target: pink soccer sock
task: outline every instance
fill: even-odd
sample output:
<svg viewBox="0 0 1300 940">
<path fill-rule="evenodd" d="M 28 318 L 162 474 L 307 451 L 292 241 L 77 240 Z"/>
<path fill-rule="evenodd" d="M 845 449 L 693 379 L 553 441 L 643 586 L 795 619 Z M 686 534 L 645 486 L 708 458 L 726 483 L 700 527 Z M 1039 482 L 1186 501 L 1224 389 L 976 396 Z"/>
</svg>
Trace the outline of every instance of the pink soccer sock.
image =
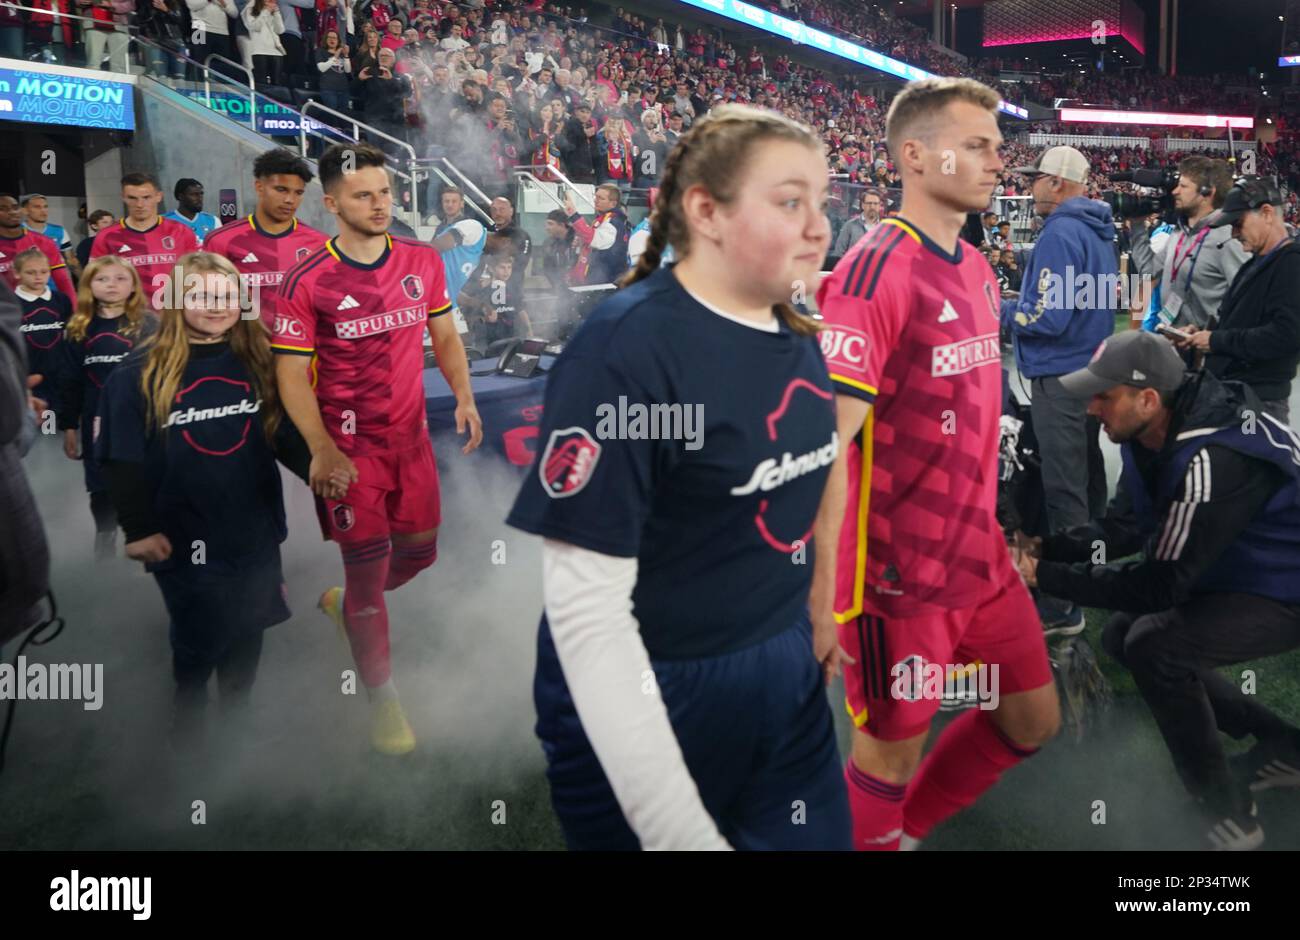
<svg viewBox="0 0 1300 940">
<path fill-rule="evenodd" d="M 906 786 L 886 782 L 857 768 L 851 758 L 846 764 L 845 772 L 853 825 L 853 842 L 855 850 L 868 851 L 893 851 L 898 849 L 903 822 Z"/>
<path fill-rule="evenodd" d="M 388 538 L 344 546 L 342 551 L 345 576 L 344 610 L 346 630 L 361 679 L 366 686 L 372 688 L 382 685 L 391 677 L 388 617 L 383 595 L 389 576 L 390 550 Z"/>
<path fill-rule="evenodd" d="M 393 544 L 385 587 L 385 591 L 391 591 L 405 584 L 421 571 L 433 565 L 437 557 L 437 540 L 436 535 L 431 541 L 412 544 Z"/>
<path fill-rule="evenodd" d="M 1003 773 L 1038 750 L 1019 747 L 1005 737 L 994 724 L 984 709 L 966 711 L 944 730 L 907 788 L 904 804 L 903 828 L 908 836 L 918 839 L 926 837 L 934 826 L 975 802 L 979 796 L 995 784 Z"/>
</svg>

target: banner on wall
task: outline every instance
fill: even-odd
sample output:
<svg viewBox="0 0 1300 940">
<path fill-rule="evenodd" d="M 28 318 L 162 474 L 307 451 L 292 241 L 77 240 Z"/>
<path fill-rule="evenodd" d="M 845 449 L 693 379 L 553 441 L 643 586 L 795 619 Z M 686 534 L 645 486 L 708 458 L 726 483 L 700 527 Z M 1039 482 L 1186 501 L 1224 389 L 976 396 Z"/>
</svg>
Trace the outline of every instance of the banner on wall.
<svg viewBox="0 0 1300 940">
<path fill-rule="evenodd" d="M 259 97 L 257 104 L 257 131 L 264 134 L 290 136 L 300 132 L 300 119 L 296 111 Z M 227 92 L 214 92 L 211 96 L 211 109 L 243 124 L 249 125 L 251 104 L 248 96 Z M 181 94 L 202 105 L 208 106 L 207 94 L 201 90 L 177 89 Z M 312 118 L 307 117 L 308 130 L 317 131 L 329 126 Z"/>
<path fill-rule="evenodd" d="M 130 131 L 135 129 L 133 91 L 132 83 L 107 78 L 89 78 L 69 74 L 20 69 L 0 68 L 0 120 Z"/>
</svg>

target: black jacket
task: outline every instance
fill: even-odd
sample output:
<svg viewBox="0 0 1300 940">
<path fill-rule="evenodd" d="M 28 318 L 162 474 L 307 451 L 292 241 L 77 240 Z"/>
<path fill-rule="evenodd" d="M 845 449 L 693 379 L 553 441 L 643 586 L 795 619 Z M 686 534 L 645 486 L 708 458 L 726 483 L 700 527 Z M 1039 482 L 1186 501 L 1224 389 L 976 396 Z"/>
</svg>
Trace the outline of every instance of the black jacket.
<svg viewBox="0 0 1300 940">
<path fill-rule="evenodd" d="M 21 461 L 20 442 L 28 423 L 26 344 L 19 331 L 22 316 L 18 298 L 8 287 L 0 282 L 0 521 L 0 615 L 0 645 L 39 620 L 37 603 L 49 591 L 49 555 L 44 528 Z"/>
<path fill-rule="evenodd" d="M 1037 568 L 1038 587 L 1045 593 L 1090 606 L 1138 614 L 1162 611 L 1188 602 L 1202 577 L 1255 520 L 1265 505 L 1287 481 L 1275 466 L 1227 447 L 1211 444 L 1203 447 L 1201 464 L 1169 492 L 1167 503 L 1151 506 L 1156 522 L 1152 531 L 1141 523 L 1122 478 L 1120 488 L 1102 520 L 1051 534 L 1043 539 L 1043 560 Z M 1244 409 L 1260 414 L 1260 401 L 1248 387 L 1238 383 L 1223 383 L 1207 372 L 1187 376 L 1173 406 L 1174 416 L 1162 451 L 1153 452 L 1132 441 L 1122 446 L 1132 449 L 1133 465 L 1146 492 L 1163 492 L 1160 482 L 1181 448 L 1200 435 L 1178 436 L 1198 431 L 1208 437 L 1209 431 L 1244 421 Z M 1142 552 L 1140 559 L 1125 558 Z"/>
<path fill-rule="evenodd" d="M 1206 367 L 1221 379 L 1239 381 L 1249 384 L 1263 401 L 1287 399 L 1300 358 L 1300 242 L 1292 242 L 1261 259 L 1252 257 L 1237 273 L 1219 308 L 1219 326 L 1212 331 Z"/>
<path fill-rule="evenodd" d="M 569 116 L 557 141 L 558 148 L 561 154 L 565 174 L 574 182 L 595 182 L 596 178 L 595 168 L 598 157 L 597 143 L 595 137 L 587 137 L 583 123 L 575 116 Z"/>
</svg>

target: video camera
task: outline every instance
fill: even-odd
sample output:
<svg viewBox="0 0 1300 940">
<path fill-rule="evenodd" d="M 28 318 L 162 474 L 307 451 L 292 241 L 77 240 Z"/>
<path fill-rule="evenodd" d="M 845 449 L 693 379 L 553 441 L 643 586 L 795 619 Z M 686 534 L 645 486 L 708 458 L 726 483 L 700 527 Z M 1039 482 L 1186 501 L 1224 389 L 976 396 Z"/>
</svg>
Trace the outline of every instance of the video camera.
<svg viewBox="0 0 1300 940">
<path fill-rule="evenodd" d="M 1137 169 L 1107 175 L 1111 182 L 1131 182 L 1146 189 L 1159 190 L 1161 195 L 1140 195 L 1115 191 L 1101 192 L 1101 197 L 1111 208 L 1114 215 L 1120 219 L 1170 213 L 1175 209 L 1172 192 L 1180 178 L 1175 168 L 1156 169 Z"/>
</svg>

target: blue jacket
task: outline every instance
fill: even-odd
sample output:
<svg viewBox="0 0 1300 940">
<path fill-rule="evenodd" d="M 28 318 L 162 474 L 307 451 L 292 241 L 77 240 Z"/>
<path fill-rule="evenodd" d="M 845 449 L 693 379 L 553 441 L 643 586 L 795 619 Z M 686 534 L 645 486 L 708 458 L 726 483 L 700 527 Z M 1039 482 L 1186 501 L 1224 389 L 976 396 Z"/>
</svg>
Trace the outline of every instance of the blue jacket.
<svg viewBox="0 0 1300 940">
<path fill-rule="evenodd" d="M 1115 231 L 1109 205 L 1080 196 L 1067 200 L 1047 217 L 1026 268 L 1020 297 L 1002 302 L 1002 324 L 1014 336 L 1017 365 L 1022 375 L 1029 378 L 1063 375 L 1087 365 L 1099 344 L 1113 332 L 1119 282 L 1118 263 L 1114 247 Z"/>
</svg>

